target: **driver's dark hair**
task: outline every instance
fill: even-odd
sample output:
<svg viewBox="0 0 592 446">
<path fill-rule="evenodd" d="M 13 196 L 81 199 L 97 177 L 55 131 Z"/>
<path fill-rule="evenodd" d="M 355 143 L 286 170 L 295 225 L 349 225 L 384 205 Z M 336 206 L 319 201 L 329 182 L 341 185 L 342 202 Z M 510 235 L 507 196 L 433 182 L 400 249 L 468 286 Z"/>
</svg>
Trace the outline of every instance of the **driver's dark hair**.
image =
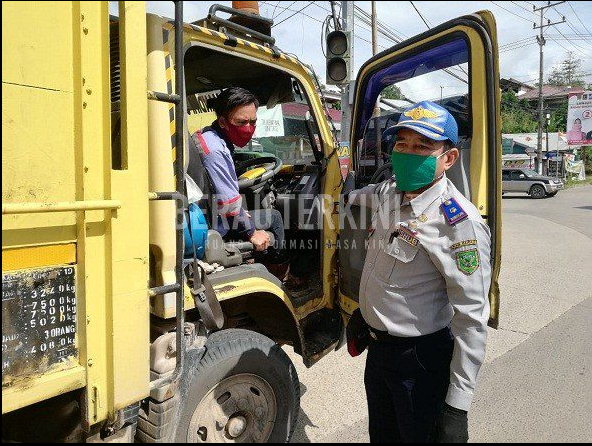
<svg viewBox="0 0 592 446">
<path fill-rule="evenodd" d="M 217 97 L 208 100 L 208 104 L 209 108 L 213 109 L 218 117 L 223 117 L 227 118 L 231 112 L 233 110 L 238 107 L 253 104 L 258 108 L 260 103 L 256 96 L 246 89 L 239 87 L 232 87 L 222 91 Z"/>
</svg>

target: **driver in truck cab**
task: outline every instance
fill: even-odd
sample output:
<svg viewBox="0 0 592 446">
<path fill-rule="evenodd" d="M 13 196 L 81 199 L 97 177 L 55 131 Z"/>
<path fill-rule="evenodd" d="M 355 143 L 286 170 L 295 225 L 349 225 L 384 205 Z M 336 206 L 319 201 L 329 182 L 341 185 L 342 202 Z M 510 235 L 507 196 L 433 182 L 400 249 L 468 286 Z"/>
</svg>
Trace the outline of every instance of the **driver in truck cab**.
<svg viewBox="0 0 592 446">
<path fill-rule="evenodd" d="M 266 258 L 269 270 L 281 279 L 287 279 L 289 267 L 289 261 L 284 249 L 285 232 L 283 219 L 279 211 L 272 209 L 265 209 L 248 212 L 243 206 L 243 201 L 239 189 L 237 176 L 233 156 L 236 147 L 242 148 L 248 144 L 255 133 L 259 100 L 250 92 L 240 87 L 233 87 L 225 90 L 210 103 L 218 118 L 212 125 L 195 134 L 194 138 L 202 146 L 203 164 L 208 174 L 218 205 L 218 220 L 215 229 L 227 240 L 241 240 L 251 242 L 257 252 L 270 251 Z M 271 246 L 268 230 L 275 236 L 275 245 Z"/>
</svg>

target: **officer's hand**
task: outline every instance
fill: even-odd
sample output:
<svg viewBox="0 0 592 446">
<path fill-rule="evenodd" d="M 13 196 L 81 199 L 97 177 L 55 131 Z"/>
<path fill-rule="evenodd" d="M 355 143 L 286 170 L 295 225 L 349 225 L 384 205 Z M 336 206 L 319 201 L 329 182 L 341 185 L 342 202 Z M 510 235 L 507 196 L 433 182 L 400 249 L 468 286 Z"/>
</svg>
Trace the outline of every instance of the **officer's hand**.
<svg viewBox="0 0 592 446">
<path fill-rule="evenodd" d="M 435 439 L 437 443 L 468 443 L 469 438 L 468 431 L 468 413 L 445 404 L 445 405 L 436 422 L 436 437 Z"/>
<path fill-rule="evenodd" d="M 256 251 L 261 252 L 266 250 L 269 248 L 271 239 L 269 235 L 266 231 L 258 230 L 253 233 L 250 241 L 254 246 Z"/>
</svg>

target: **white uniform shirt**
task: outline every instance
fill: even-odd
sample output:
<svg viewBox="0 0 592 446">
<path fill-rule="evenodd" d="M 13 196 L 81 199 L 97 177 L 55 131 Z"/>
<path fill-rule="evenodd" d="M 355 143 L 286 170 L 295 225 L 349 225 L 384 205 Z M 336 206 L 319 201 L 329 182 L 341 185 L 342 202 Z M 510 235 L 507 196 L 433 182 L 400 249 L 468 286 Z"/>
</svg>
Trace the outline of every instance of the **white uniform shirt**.
<svg viewBox="0 0 592 446">
<path fill-rule="evenodd" d="M 455 339 L 449 390 L 445 401 L 451 406 L 468 411 L 471 404 L 479 370 L 484 360 L 490 307 L 488 299 L 491 276 L 490 250 L 491 246 L 490 230 L 473 204 L 458 191 L 451 181 L 444 177 L 429 189 L 409 202 L 402 201 L 403 196 L 392 179 L 351 193 L 349 200 L 351 204 L 372 207 L 374 216 L 368 241 L 367 256 L 360 289 L 360 307 L 365 320 L 372 328 L 399 337 L 416 337 L 435 333 L 450 325 Z M 452 198 L 469 216 L 455 225 L 449 224 L 441 205 Z"/>
</svg>

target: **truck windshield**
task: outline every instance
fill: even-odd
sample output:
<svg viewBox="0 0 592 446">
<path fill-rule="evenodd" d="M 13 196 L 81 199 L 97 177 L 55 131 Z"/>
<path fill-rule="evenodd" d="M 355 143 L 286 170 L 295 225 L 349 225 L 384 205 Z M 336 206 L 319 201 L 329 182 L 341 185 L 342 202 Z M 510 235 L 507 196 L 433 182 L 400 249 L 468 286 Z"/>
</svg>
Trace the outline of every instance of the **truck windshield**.
<svg viewBox="0 0 592 446">
<path fill-rule="evenodd" d="M 308 104 L 299 102 L 290 102 L 277 105 L 270 109 L 264 106 L 259 108 L 257 126 L 255 135 L 248 147 L 237 149 L 237 153 L 251 152 L 256 155 L 263 155 L 270 154 L 279 158 L 286 164 L 309 164 L 315 161 L 311 138 L 307 129 L 307 118 L 311 124 L 313 131 L 312 137 L 317 147 L 321 147 L 316 124 L 310 116 L 310 109 Z"/>
<path fill-rule="evenodd" d="M 319 135 L 319 129 L 312 110 L 299 85 L 294 83 L 293 93 L 285 102 L 269 105 L 263 105 L 258 109 L 256 131 L 254 137 L 247 146 L 240 148 L 235 148 L 235 157 L 239 162 L 253 157 L 274 156 L 280 158 L 286 165 L 310 164 L 316 161 L 314 148 L 323 152 L 322 141 Z M 221 91 L 217 90 L 209 93 L 196 95 L 188 101 L 190 108 L 188 122 L 191 134 L 208 126 L 216 119 L 215 113 L 203 106 L 207 99 L 217 96 Z M 340 119 L 340 111 L 330 109 L 334 119 Z"/>
</svg>

